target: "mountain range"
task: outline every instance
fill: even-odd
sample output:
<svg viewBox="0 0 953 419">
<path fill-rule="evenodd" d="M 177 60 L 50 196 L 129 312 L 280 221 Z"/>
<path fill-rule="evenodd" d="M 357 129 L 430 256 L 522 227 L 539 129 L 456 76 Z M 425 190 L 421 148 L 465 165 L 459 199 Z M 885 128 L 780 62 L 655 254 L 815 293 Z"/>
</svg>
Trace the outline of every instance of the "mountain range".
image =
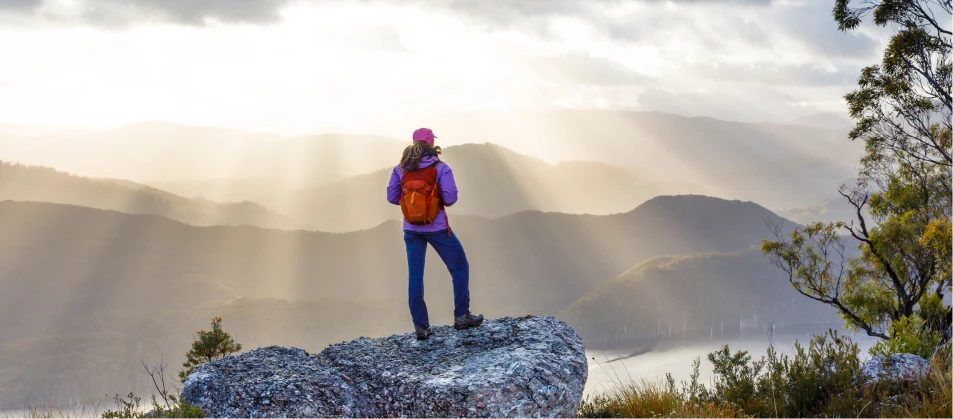
<svg viewBox="0 0 953 419">
<path fill-rule="evenodd" d="M 300 299 L 331 298 L 380 300 L 404 295 L 406 263 L 399 222 L 388 222 L 369 230 L 343 234 L 223 226 L 193 227 L 156 216 L 133 215 L 74 206 L 6 201 L 0 204 L 0 278 L 4 278 L 0 295 L 18 297 L 2 306 L 12 309 L 37 297 L 61 307 L 78 305 L 72 315 L 83 310 L 85 304 L 99 307 L 124 301 L 109 296 L 145 293 L 159 284 L 174 289 L 195 282 L 187 300 L 210 301 L 244 297 Z M 562 214 L 527 211 L 496 219 L 457 217 L 452 226 L 463 242 L 472 266 L 473 296 L 485 309 L 513 314 L 522 311 L 554 312 L 588 291 L 591 287 L 642 260 L 659 255 L 739 250 L 769 236 L 764 222 L 792 224 L 755 204 L 697 196 L 666 196 L 653 199 L 626 213 L 604 216 Z M 445 267 L 431 262 L 427 272 L 432 279 L 446 277 Z M 450 290 L 449 281 L 436 280 L 432 286 L 437 294 Z M 149 302 L 139 302 L 134 307 L 146 308 Z"/>
<path fill-rule="evenodd" d="M 857 223 L 857 217 L 856 208 L 845 198 L 841 196 L 836 196 L 822 202 L 802 208 L 796 208 L 782 211 L 778 211 L 778 214 L 798 223 L 805 224 L 813 222 L 844 222 L 848 224 L 852 222 Z M 868 215 L 869 206 L 865 206 L 862 212 L 867 223 L 872 223 L 875 221 Z"/>
<path fill-rule="evenodd" d="M 385 221 L 401 219 L 399 210 L 384 199 L 384 189 L 391 175 L 391 167 L 309 188 L 274 194 L 266 180 L 255 186 L 273 194 L 260 196 L 253 202 L 219 203 L 201 197 L 189 198 L 187 194 L 174 194 L 155 187 L 118 179 L 82 177 L 44 167 L 0 162 L 0 200 L 32 201 L 68 204 L 139 214 L 154 214 L 192 225 L 249 225 L 270 228 L 316 230 L 330 232 L 345 232 L 371 228 Z M 603 163 L 576 161 L 552 164 L 491 144 L 467 144 L 447 148 L 441 158 L 453 168 L 462 199 L 453 209 L 452 214 L 496 218 L 527 210 L 605 215 L 626 212 L 650 198 L 663 194 L 701 192 L 697 186 L 682 184 L 644 182 L 625 170 Z M 216 186 L 214 182 L 190 183 L 164 182 L 166 187 L 177 189 L 226 187 L 236 181 L 249 186 L 254 180 L 230 180 Z"/>
<path fill-rule="evenodd" d="M 863 154 L 862 145 L 846 140 L 843 130 L 797 125 L 743 123 L 651 112 L 569 110 L 541 112 L 522 111 L 455 114 L 430 120 L 442 146 L 493 143 L 520 154 L 529 155 L 550 164 L 577 161 L 599 162 L 618 167 L 648 185 L 690 185 L 692 192 L 758 202 L 769 207 L 781 209 L 805 207 L 825 201 L 840 186 L 839 181 L 853 176 L 857 159 Z M 376 136 L 334 134 L 292 137 L 147 121 L 105 131 L 68 131 L 0 139 L 0 160 L 45 166 L 83 176 L 124 179 L 143 183 L 187 197 L 203 197 L 217 201 L 252 201 L 297 190 L 313 188 L 394 166 L 408 141 Z M 674 190 L 661 193 L 681 193 L 686 191 Z"/>
<path fill-rule="evenodd" d="M 190 199 L 151 187 L 124 180 L 86 178 L 44 167 L 13 164 L 0 161 L 0 200 L 32 201 L 76 205 L 93 208 L 113 210 L 134 214 L 153 214 L 196 226 L 221 225 L 252 225 L 269 228 L 290 229 L 302 228 L 302 224 L 252 202 L 224 203 L 213 202 L 202 198 Z"/>
<path fill-rule="evenodd" d="M 634 343 L 649 343 L 664 339 L 681 338 L 710 338 L 728 336 L 732 338 L 746 334 L 762 335 L 765 327 L 780 329 L 802 327 L 810 323 L 837 321 L 836 312 L 831 307 L 803 297 L 791 287 L 784 273 L 770 263 L 755 246 L 741 251 L 725 253 L 709 253 L 679 256 L 662 256 L 643 261 L 614 279 L 599 286 L 567 307 L 562 316 L 576 328 L 586 341 L 596 344 L 630 345 Z"/>
<path fill-rule="evenodd" d="M 406 306 L 406 258 L 398 210 L 384 200 L 384 187 L 406 141 L 383 137 L 340 134 L 292 137 L 170 124 L 152 121 L 104 131 L 0 130 L 0 159 L 21 164 L 0 163 L 0 410 L 51 390 L 74 399 L 129 390 L 141 374 L 139 360 L 179 359 L 196 331 L 213 316 L 224 316 L 227 328 L 247 347 L 279 344 L 317 350 L 330 343 L 359 336 L 378 336 L 407 331 L 410 321 Z M 798 208 L 784 214 L 800 221 L 827 214 L 822 207 L 837 188 L 829 179 L 849 179 L 856 152 L 835 128 L 772 124 L 747 124 L 647 112 L 561 111 L 452 115 L 433 122 L 445 152 L 441 158 L 454 169 L 461 201 L 449 210 L 452 228 L 461 239 L 470 262 L 472 309 L 492 317 L 527 314 L 556 315 L 572 323 L 592 348 L 652 339 L 714 335 L 715 322 L 788 325 L 831 318 L 829 312 L 805 303 L 753 246 L 773 236 L 769 225 L 780 225 L 785 233 L 798 224 L 765 208 Z M 451 322 L 451 279 L 434 251 L 428 251 L 426 293 L 433 323 Z"/>
<path fill-rule="evenodd" d="M 405 330 L 410 321 L 406 309 L 406 263 L 399 222 L 387 222 L 372 229 L 343 234 L 265 229 L 247 226 L 191 226 L 154 215 L 141 215 L 47 203 L 0 201 L 0 364 L 23 366 L 0 375 L 0 401 L 8 402 L 43 387 L 44 366 L 66 394 L 76 394 L 101 373 L 105 388 L 126 388 L 140 367 L 136 360 L 178 356 L 187 345 L 188 332 L 203 327 L 207 316 L 229 314 L 228 324 L 242 342 L 262 342 L 279 335 L 284 343 L 323 345 L 357 334 L 388 334 Z M 453 228 L 464 244 L 470 263 L 472 308 L 489 316 L 558 313 L 611 278 L 645 260 L 660 256 L 739 251 L 771 235 L 764 223 L 794 225 L 757 204 L 699 196 L 659 196 L 626 213 L 600 216 L 525 211 L 495 219 L 461 216 L 454 219 Z M 430 250 L 426 284 L 432 323 L 443 324 L 451 321 L 452 293 L 449 275 Z M 265 328 L 259 315 L 274 319 L 292 329 Z M 56 353 L 57 364 L 43 363 Z"/>
<path fill-rule="evenodd" d="M 626 212 L 653 197 L 664 194 L 702 192 L 699 187 L 686 184 L 647 182 L 620 168 L 604 163 L 577 161 L 550 164 L 494 144 L 466 144 L 447 147 L 440 159 L 452 168 L 461 198 L 451 211 L 451 215 L 471 215 L 496 218 L 527 210 L 602 215 Z M 322 231 L 341 232 L 370 228 L 386 220 L 400 220 L 400 212 L 385 199 L 385 189 L 393 169 L 392 165 L 384 169 L 321 186 L 260 198 L 260 202 Z"/>
<path fill-rule="evenodd" d="M 257 134 L 227 129 L 179 125 L 156 121 L 147 121 L 127 125 L 113 130 L 86 132 L 70 135 L 63 133 L 25 137 L 6 138 L 6 148 L 0 148 L 2 160 L 49 167 L 83 176 L 122 179 L 149 183 L 180 195 L 218 200 L 249 200 L 266 193 L 274 193 L 277 188 L 293 189 L 329 182 L 379 169 L 394 161 L 406 144 L 400 141 L 378 136 L 331 134 L 290 138 L 271 134 Z M 245 180 L 258 181 L 246 185 Z"/>
<path fill-rule="evenodd" d="M 807 115 L 792 119 L 789 123 L 795 125 L 838 130 L 846 134 L 849 130 L 853 128 L 854 124 L 848 114 L 844 113 L 830 112 Z"/>
<path fill-rule="evenodd" d="M 487 141 L 551 162 L 574 160 L 596 161 L 611 164 L 629 170 L 644 181 L 680 182 L 700 186 L 707 194 L 732 199 L 755 200 L 770 208 L 793 208 L 811 205 L 825 200 L 840 187 L 839 181 L 854 176 L 856 163 L 863 154 L 863 145 L 847 140 L 845 131 L 801 125 L 733 122 L 704 117 L 689 117 L 653 112 L 578 110 L 530 111 L 471 112 L 451 115 L 435 120 L 432 127 L 440 138 L 447 138 L 445 144 L 476 143 Z"/>
</svg>

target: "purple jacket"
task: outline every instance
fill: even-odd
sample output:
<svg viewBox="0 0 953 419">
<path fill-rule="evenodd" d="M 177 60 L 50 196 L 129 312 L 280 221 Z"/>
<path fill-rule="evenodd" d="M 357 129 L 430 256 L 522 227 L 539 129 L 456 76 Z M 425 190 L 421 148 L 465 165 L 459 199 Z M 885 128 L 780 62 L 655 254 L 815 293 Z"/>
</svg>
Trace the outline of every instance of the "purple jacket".
<svg viewBox="0 0 953 419">
<path fill-rule="evenodd" d="M 436 166 L 437 174 L 437 181 L 444 206 L 448 207 L 453 205 L 458 200 L 458 193 L 452 171 L 446 163 L 444 162 Z M 447 216 L 444 210 L 441 210 L 432 224 L 420 225 L 412 224 L 404 220 L 403 227 L 405 231 L 425 233 L 436 232 L 442 231 L 448 229 Z M 387 189 L 387 200 L 394 205 L 399 205 L 401 194 L 401 181 L 404 171 L 398 164 L 393 170 Z M 434 156 L 425 156 L 420 159 L 419 167 L 426 167 L 434 163 L 438 158 Z"/>
</svg>

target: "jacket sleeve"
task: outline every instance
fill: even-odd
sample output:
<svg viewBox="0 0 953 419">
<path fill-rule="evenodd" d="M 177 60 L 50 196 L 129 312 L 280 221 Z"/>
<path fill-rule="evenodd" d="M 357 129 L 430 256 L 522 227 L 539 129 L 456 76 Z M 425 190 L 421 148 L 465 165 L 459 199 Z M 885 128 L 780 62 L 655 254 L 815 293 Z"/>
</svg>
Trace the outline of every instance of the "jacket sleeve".
<svg viewBox="0 0 953 419">
<path fill-rule="evenodd" d="M 438 166 L 439 170 L 438 184 L 441 190 L 441 196 L 444 206 L 451 206 L 457 202 L 458 198 L 458 192 L 452 170 L 446 163 L 442 163 Z"/>
<path fill-rule="evenodd" d="M 399 205 L 400 198 L 401 192 L 401 188 L 400 184 L 401 178 L 397 167 L 395 167 L 391 175 L 389 183 L 387 187 L 387 199 L 390 203 L 395 205 Z"/>
</svg>

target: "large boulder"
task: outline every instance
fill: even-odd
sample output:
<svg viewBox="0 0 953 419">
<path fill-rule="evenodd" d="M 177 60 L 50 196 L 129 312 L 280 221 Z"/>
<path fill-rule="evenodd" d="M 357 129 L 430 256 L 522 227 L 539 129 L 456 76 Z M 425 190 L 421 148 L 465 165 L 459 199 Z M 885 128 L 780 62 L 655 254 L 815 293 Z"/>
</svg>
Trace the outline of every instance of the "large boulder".
<svg viewBox="0 0 953 419">
<path fill-rule="evenodd" d="M 879 354 L 866 361 L 861 370 L 861 376 L 863 381 L 868 384 L 885 380 L 901 380 L 905 381 L 916 380 L 924 376 L 928 372 L 929 366 L 929 362 L 925 359 L 917 355 L 901 353 L 903 354 L 893 354 L 889 359 L 884 356 Z"/>
<path fill-rule="evenodd" d="M 328 347 L 319 354 L 310 354 L 298 348 L 266 347 L 202 365 L 188 376 L 182 392 L 184 400 L 201 406 L 208 417 L 575 417 L 587 377 L 587 362 L 581 339 L 570 326 L 551 317 L 526 317 L 488 320 L 480 327 L 459 331 L 448 326 L 434 327 L 430 340 L 418 341 L 412 333 L 377 339 L 362 338 Z"/>
</svg>

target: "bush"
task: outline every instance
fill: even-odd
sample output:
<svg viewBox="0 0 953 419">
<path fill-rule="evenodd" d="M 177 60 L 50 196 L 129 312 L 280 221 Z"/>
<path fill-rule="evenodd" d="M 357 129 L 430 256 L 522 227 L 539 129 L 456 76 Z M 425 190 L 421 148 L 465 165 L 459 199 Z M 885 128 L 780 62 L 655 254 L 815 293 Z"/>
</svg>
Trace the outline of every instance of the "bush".
<svg viewBox="0 0 953 419">
<path fill-rule="evenodd" d="M 731 352 L 728 346 L 708 355 L 715 374 L 714 385 L 708 388 L 698 383 L 700 359 L 696 359 L 690 381 L 677 386 L 670 375 L 666 375 L 666 383 L 635 382 L 623 383 L 609 392 L 583 401 L 577 414 L 582 417 L 871 417 L 953 417 L 950 348 L 949 343 L 930 349 L 933 354 L 928 376 L 916 381 L 898 382 L 882 381 L 870 386 L 862 385 L 859 347 L 848 338 L 829 330 L 826 334 L 813 337 L 806 348 L 796 342 L 792 356 L 777 353 L 770 345 L 766 357 L 754 361 L 746 351 Z"/>
<path fill-rule="evenodd" d="M 186 354 L 187 361 L 182 366 L 187 369 L 179 373 L 180 380 L 184 383 L 189 374 L 198 366 L 224 357 L 241 350 L 242 346 L 233 339 L 228 333 L 223 331 L 221 325 L 222 321 L 222 317 L 216 317 L 211 320 L 212 331 L 200 330 L 192 345 L 192 347 Z"/>
<path fill-rule="evenodd" d="M 140 404 L 141 398 L 130 392 L 125 399 L 116 395 L 114 399 L 118 407 L 118 410 L 108 410 L 102 414 L 102 418 L 204 418 L 204 413 L 200 407 L 192 405 L 185 401 L 180 400 L 173 395 L 167 395 L 163 397 L 168 397 L 167 404 L 164 406 L 154 394 L 152 397 L 152 405 L 151 410 L 147 411 L 143 410 Z"/>
<path fill-rule="evenodd" d="M 904 353 L 914 354 L 929 359 L 942 341 L 942 336 L 938 331 L 927 328 L 926 323 L 920 316 L 908 316 L 895 321 L 890 325 L 889 332 L 890 338 L 886 340 L 880 340 L 869 351 L 871 355 L 883 355 L 888 358 L 893 354 Z"/>
</svg>

